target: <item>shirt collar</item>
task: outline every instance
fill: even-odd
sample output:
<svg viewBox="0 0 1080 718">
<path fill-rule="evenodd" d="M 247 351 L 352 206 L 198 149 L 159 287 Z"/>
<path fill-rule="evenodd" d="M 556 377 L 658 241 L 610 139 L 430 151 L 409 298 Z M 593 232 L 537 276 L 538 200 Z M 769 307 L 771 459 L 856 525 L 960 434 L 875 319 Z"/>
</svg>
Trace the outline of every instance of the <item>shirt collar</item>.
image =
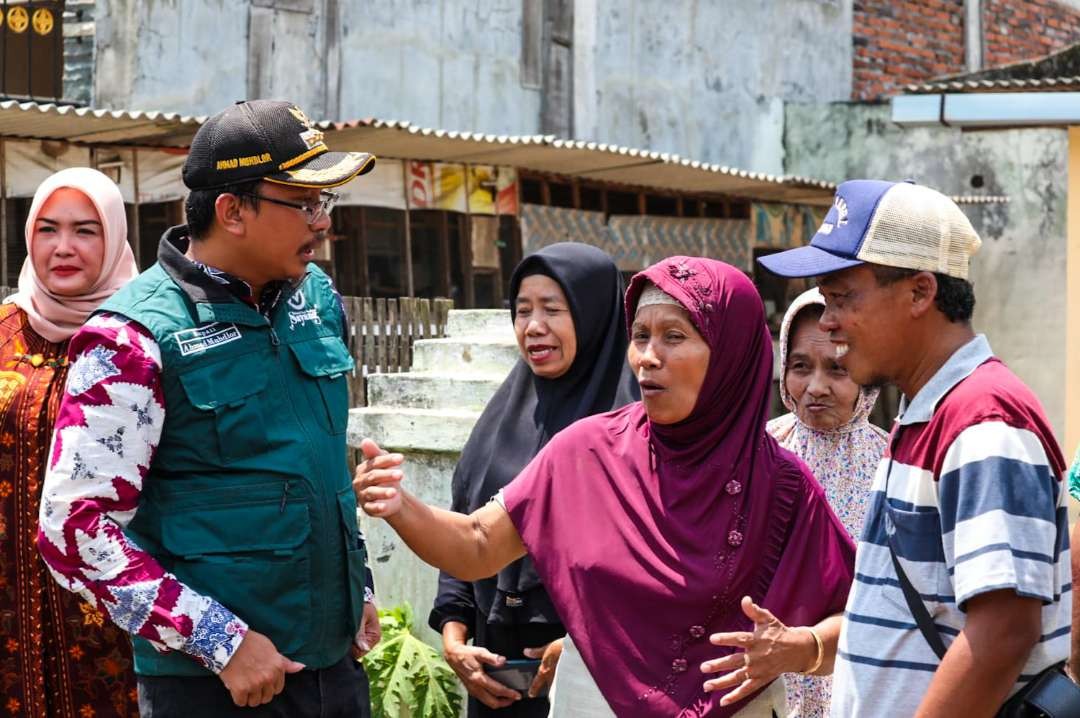
<svg viewBox="0 0 1080 718">
<path fill-rule="evenodd" d="M 259 298 L 254 297 L 250 286 L 247 282 L 224 271 L 190 259 L 185 254 L 190 243 L 186 225 L 168 229 L 159 246 L 159 260 L 167 271 L 196 302 L 224 302 L 233 297 L 254 308 L 267 318 L 283 299 L 302 283 L 303 279 L 293 282 L 281 280 L 268 283 L 263 289 Z"/>
<path fill-rule="evenodd" d="M 985 335 L 980 334 L 955 351 L 945 363 L 910 401 L 902 396 L 897 423 L 902 426 L 929 422 L 938 403 L 955 386 L 974 372 L 977 367 L 993 357 L 993 353 Z"/>
</svg>

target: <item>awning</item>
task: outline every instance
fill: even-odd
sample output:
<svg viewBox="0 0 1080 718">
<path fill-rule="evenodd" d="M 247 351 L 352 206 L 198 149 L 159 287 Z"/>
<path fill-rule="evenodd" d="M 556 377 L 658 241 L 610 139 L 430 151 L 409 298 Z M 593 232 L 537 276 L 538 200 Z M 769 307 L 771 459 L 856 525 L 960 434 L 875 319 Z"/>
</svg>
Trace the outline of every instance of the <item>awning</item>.
<svg viewBox="0 0 1080 718">
<path fill-rule="evenodd" d="M 690 194 L 722 194 L 762 201 L 827 205 L 833 200 L 834 183 L 802 177 L 777 176 L 691 160 L 675 155 L 599 143 L 565 140 L 550 136 L 506 136 L 421 128 L 406 122 L 367 119 L 344 122 L 318 122 L 318 126 L 326 132 L 326 141 L 334 150 L 362 150 L 387 158 L 506 166 L 575 178 Z M 205 117 L 179 115 L 175 113 L 95 109 L 11 101 L 0 102 L 0 137 L 58 140 L 79 144 L 153 148 L 186 148 Z"/>
</svg>

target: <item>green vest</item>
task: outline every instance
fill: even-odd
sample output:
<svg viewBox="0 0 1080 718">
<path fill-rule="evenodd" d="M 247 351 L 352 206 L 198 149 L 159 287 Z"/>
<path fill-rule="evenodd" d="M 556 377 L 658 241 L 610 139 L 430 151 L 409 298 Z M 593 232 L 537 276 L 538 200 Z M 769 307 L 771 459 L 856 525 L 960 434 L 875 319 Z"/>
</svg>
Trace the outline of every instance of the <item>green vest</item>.
<svg viewBox="0 0 1080 718">
<path fill-rule="evenodd" d="M 280 653 L 313 669 L 332 665 L 346 655 L 362 617 L 365 582 L 365 552 L 358 535 L 355 500 L 346 463 L 347 374 L 355 365 L 343 341 L 344 318 L 328 277 L 314 265 L 301 285 L 273 310 L 271 321 L 238 299 L 198 291 L 189 293 L 159 262 L 112 297 L 99 310 L 129 317 L 151 331 L 161 350 L 165 419 L 161 439 L 145 480 L 136 515 L 125 533 L 191 589 L 219 601 L 256 630 L 270 638 Z M 210 673 L 182 652 L 159 653 L 145 640 L 134 636 L 135 669 L 138 674 L 197 676 Z"/>
</svg>

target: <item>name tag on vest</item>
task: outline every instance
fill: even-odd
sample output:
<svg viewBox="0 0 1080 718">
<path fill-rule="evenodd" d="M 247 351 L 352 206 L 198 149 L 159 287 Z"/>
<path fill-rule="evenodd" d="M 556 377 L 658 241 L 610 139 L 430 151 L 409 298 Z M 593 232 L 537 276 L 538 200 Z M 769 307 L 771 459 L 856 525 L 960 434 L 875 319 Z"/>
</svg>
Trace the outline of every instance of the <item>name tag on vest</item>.
<svg viewBox="0 0 1080 718">
<path fill-rule="evenodd" d="M 198 353 L 240 339 L 241 335 L 239 330 L 235 324 L 214 323 L 205 326 L 181 331 L 174 333 L 173 337 L 177 342 L 182 356 Z"/>
</svg>

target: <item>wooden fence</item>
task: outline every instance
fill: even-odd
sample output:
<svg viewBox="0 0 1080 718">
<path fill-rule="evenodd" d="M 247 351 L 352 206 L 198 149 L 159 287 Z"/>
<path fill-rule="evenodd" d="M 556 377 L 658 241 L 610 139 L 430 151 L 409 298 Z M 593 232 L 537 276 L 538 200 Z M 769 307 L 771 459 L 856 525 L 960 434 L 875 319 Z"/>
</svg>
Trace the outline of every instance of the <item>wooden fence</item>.
<svg viewBox="0 0 1080 718">
<path fill-rule="evenodd" d="M 444 337 L 449 310 L 454 307 L 451 299 L 425 299 L 421 298 L 375 299 L 368 297 L 342 297 L 351 333 L 349 349 L 356 363 L 356 369 L 349 382 L 351 406 L 366 406 L 365 376 L 374 373 L 391 373 L 409 371 L 413 362 L 413 344 L 417 339 Z M 0 286 L 0 301 L 15 291 L 12 287 Z"/>
<path fill-rule="evenodd" d="M 374 373 L 391 373 L 409 371 L 413 363 L 413 343 L 419 339 L 444 337 L 449 310 L 453 308 L 453 300 L 437 298 L 433 300 L 417 298 L 375 299 L 368 297 L 343 297 L 347 317 L 352 328 L 350 351 L 356 361 L 356 369 L 350 380 L 350 406 L 364 406 L 366 402 L 365 376 Z"/>
</svg>

